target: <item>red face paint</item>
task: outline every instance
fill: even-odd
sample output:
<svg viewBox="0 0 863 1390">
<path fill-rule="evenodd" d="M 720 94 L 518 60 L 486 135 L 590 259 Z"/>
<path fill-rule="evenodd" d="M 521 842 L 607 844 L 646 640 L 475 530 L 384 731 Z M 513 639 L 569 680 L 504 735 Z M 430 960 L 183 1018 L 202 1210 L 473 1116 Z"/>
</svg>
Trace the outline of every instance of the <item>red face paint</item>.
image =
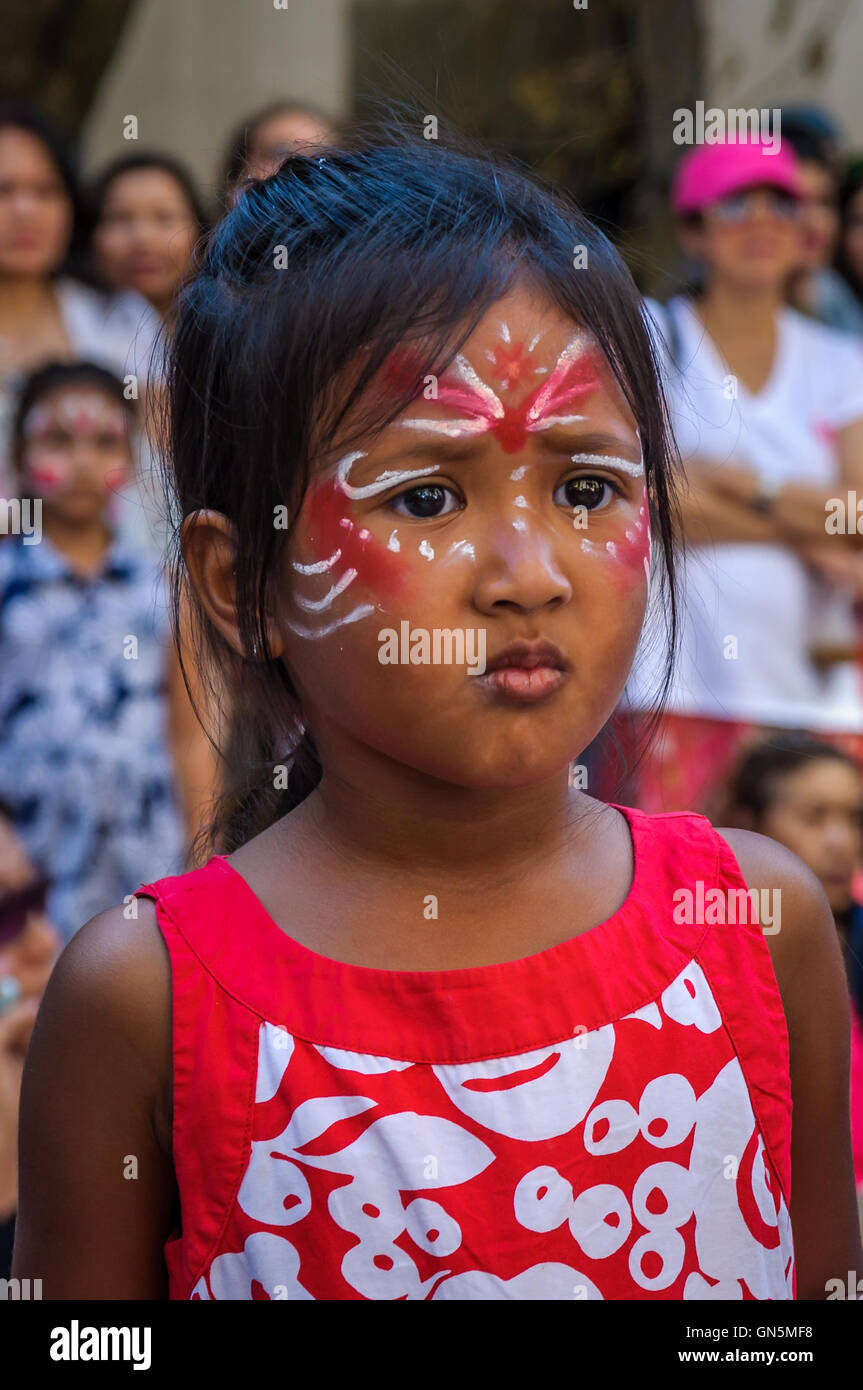
<svg viewBox="0 0 863 1390">
<path fill-rule="evenodd" d="M 337 580 L 347 569 L 355 569 L 360 582 L 367 587 L 382 594 L 391 595 L 399 592 L 404 586 L 404 563 L 397 554 L 372 537 L 369 531 L 358 526 L 350 517 L 348 499 L 337 482 L 327 481 L 316 484 L 310 489 L 304 508 L 309 536 L 318 562 L 328 559 L 338 550 L 342 553 L 332 575 Z"/>
<path fill-rule="evenodd" d="M 129 475 L 129 469 L 124 465 L 112 465 L 106 469 L 104 476 L 104 482 L 106 487 L 111 491 L 115 491 L 123 487 L 128 479 Z"/>
<path fill-rule="evenodd" d="M 46 491 L 53 491 L 64 484 L 68 479 L 69 468 L 66 462 L 55 461 L 45 456 L 37 455 L 28 459 L 26 466 L 26 473 L 38 487 Z"/>
<path fill-rule="evenodd" d="M 487 429 L 499 442 L 504 452 L 512 453 L 523 447 L 529 433 L 550 425 L 552 418 L 577 399 L 597 390 L 601 386 L 600 374 L 605 364 L 599 349 L 589 348 L 573 358 L 562 353 L 550 376 L 518 405 L 501 402 L 491 390 L 477 378 L 477 384 L 458 379 L 451 367 L 441 378 L 437 398 L 439 402 L 466 411 L 471 418 L 487 421 Z M 522 348 L 522 344 L 513 344 L 513 350 Z"/>
<path fill-rule="evenodd" d="M 529 373 L 535 375 L 537 370 L 534 364 L 524 358 L 524 343 L 498 344 L 488 356 L 494 367 L 496 376 L 500 383 L 502 389 L 508 389 Z"/>
<path fill-rule="evenodd" d="M 588 549 L 594 554 L 613 561 L 608 572 L 614 577 L 617 588 L 622 592 L 630 592 L 640 581 L 649 579 L 649 566 L 651 542 L 647 496 L 646 491 L 642 497 L 636 521 L 627 525 L 621 538 L 615 541 L 606 543 L 604 547 L 597 543 L 587 542 Z"/>
</svg>

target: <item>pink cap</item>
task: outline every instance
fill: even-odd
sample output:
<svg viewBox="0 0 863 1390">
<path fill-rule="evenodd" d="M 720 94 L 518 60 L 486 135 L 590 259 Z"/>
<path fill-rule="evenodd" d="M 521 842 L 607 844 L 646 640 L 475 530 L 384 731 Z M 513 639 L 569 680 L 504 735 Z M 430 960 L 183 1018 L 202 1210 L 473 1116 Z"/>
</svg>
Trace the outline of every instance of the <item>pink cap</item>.
<svg viewBox="0 0 863 1390">
<path fill-rule="evenodd" d="M 797 160 L 787 141 L 777 146 L 758 141 L 699 144 L 685 155 L 676 169 L 671 192 L 672 209 L 678 214 L 694 213 L 731 194 L 755 185 L 769 185 L 783 190 L 795 198 L 803 196 Z"/>
</svg>

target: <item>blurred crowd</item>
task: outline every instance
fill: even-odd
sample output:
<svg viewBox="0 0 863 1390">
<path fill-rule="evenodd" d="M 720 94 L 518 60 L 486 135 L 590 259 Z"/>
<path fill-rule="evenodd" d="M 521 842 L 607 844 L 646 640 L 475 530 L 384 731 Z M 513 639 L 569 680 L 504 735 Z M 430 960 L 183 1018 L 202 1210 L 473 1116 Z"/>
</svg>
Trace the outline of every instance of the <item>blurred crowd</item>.
<svg viewBox="0 0 863 1390">
<path fill-rule="evenodd" d="M 165 571 L 172 529 L 159 469 L 163 363 L 177 293 L 194 270 L 209 229 L 252 180 L 274 171 L 288 153 L 338 142 L 342 127 L 322 112 L 285 100 L 250 116 L 228 142 L 218 206 L 208 207 L 191 174 L 171 152 L 143 151 L 116 159 L 82 189 L 61 141 L 36 110 L 0 105 L 0 1233 L 0 1277 L 8 1264 L 16 1191 L 15 1138 L 21 1067 L 37 1003 L 62 944 L 97 911 L 130 898 L 138 883 L 183 870 L 225 773 L 194 710 L 206 699 L 193 667 L 181 661 L 185 614 L 170 615 Z M 856 531 L 856 495 L 863 501 L 863 168 L 824 111 L 783 111 L 781 150 L 770 155 L 758 143 L 696 146 L 683 156 L 670 194 L 681 257 L 672 298 L 644 304 L 681 460 L 683 553 L 676 667 L 669 685 L 664 596 L 654 594 L 636 667 L 619 711 L 585 755 L 591 794 L 654 811 L 692 810 L 773 836 L 798 853 L 824 884 L 844 950 L 853 1005 L 852 1096 L 855 1166 L 863 1190 L 863 524 Z M 835 498 L 846 499 L 845 526 L 825 525 Z"/>
</svg>

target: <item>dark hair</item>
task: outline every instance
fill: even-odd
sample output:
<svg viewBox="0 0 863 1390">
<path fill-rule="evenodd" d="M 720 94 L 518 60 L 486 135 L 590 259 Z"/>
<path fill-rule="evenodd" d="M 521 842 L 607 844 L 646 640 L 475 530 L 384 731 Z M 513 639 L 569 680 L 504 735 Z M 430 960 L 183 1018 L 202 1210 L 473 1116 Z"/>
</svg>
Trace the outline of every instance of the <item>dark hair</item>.
<svg viewBox="0 0 863 1390">
<path fill-rule="evenodd" d="M 8 100 L 0 103 L 0 131 L 11 128 L 26 131 L 40 141 L 53 163 L 63 185 L 72 209 L 73 219 L 70 242 L 64 261 L 51 273 L 72 275 L 87 280 L 84 251 L 86 219 L 83 198 L 72 158 L 59 132 L 41 114 L 36 108 L 25 102 Z"/>
<path fill-rule="evenodd" d="M 852 265 L 847 256 L 844 243 L 848 213 L 850 204 L 863 186 L 863 157 L 859 154 L 848 159 L 846 163 L 839 193 L 839 210 L 841 222 L 841 230 L 835 260 L 835 268 L 840 273 L 861 303 L 863 303 L 863 277 Z"/>
<path fill-rule="evenodd" d="M 833 142 L 828 136 L 813 129 L 806 124 L 790 120 L 783 120 L 781 128 L 781 139 L 789 143 L 797 159 L 804 162 L 815 164 L 830 174 L 837 186 L 840 178 L 840 169 Z"/>
<path fill-rule="evenodd" d="M 824 742 L 803 731 L 791 731 L 775 735 L 757 744 L 744 753 L 729 783 L 728 794 L 728 807 L 749 812 L 756 823 L 762 819 L 776 801 L 782 780 L 817 761 L 829 760 L 845 764 L 859 775 L 859 769 L 853 758 L 834 745 Z"/>
<path fill-rule="evenodd" d="M 225 159 L 222 182 L 223 193 L 228 193 L 245 175 L 250 147 L 261 127 L 280 116 L 305 116 L 318 122 L 337 140 L 341 133 L 341 123 L 315 105 L 285 100 L 277 100 L 266 105 L 242 121 L 232 136 Z"/>
<path fill-rule="evenodd" d="M 426 375 L 443 371 L 492 304 L 517 280 L 530 282 L 595 335 L 624 391 L 641 433 L 652 523 L 663 554 L 662 590 L 675 643 L 674 551 L 676 508 L 670 433 L 640 295 L 615 248 L 569 201 L 510 162 L 490 162 L 488 152 L 447 132 L 431 143 L 396 121 L 367 130 L 352 150 L 292 156 L 268 179 L 255 181 L 214 231 L 201 272 L 180 297 L 168 372 L 170 486 L 175 522 L 199 509 L 215 509 L 230 518 L 238 532 L 236 580 L 237 622 L 244 652 L 257 640 L 262 660 L 246 661 L 210 625 L 187 579 L 175 535 L 171 565 L 175 623 L 188 597 L 204 683 L 215 674 L 214 699 L 227 687 L 235 719 L 235 759 L 250 776 L 230 791 L 211 833 L 231 849 L 299 803 L 317 784 L 321 768 L 285 665 L 269 658 L 264 619 L 278 591 L 274 576 L 290 532 L 274 527 L 275 508 L 287 505 L 293 527 L 309 477 L 312 456 L 325 450 L 383 364 L 406 338 L 423 336 L 412 378 L 399 380 L 399 399 L 362 416 L 357 433 L 387 425 L 415 397 Z M 290 768 L 287 793 L 273 793 L 274 766 Z M 362 360 L 339 401 L 331 388 Z M 573 271 L 574 248 L 584 248 L 589 269 Z M 661 693 L 663 698 L 672 672 L 669 660 Z"/>
<path fill-rule="evenodd" d="M 105 202 L 112 185 L 117 179 L 128 173 L 153 170 L 164 173 L 174 180 L 182 192 L 200 232 L 204 233 L 208 228 L 209 222 L 200 193 L 188 168 L 179 160 L 170 155 L 155 151 L 141 151 L 136 153 L 118 157 L 109 163 L 92 182 L 87 193 L 89 227 L 90 237 L 102 218 Z"/>
<path fill-rule="evenodd" d="M 67 387 L 88 387 L 100 390 L 127 409 L 131 422 L 135 417 L 135 402 L 126 397 L 124 383 L 110 371 L 96 363 L 81 360 L 72 362 L 53 362 L 43 365 L 26 378 L 17 396 L 12 423 L 10 446 L 11 457 L 17 468 L 21 466 L 24 443 L 23 426 L 29 411 L 43 398 Z"/>
</svg>

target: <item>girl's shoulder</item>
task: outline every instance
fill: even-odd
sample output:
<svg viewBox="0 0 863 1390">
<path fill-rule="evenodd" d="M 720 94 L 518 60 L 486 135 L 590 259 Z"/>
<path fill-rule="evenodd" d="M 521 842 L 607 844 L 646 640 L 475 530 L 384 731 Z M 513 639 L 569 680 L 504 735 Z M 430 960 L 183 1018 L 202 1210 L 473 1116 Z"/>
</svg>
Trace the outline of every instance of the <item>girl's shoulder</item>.
<svg viewBox="0 0 863 1390">
<path fill-rule="evenodd" d="M 800 1008 L 800 993 L 808 993 L 807 966 L 821 959 L 841 961 L 835 923 L 821 883 L 810 869 L 790 850 L 766 836 L 738 828 L 717 828 L 715 833 L 728 847 L 748 888 L 759 894 L 759 901 L 769 905 L 770 922 L 764 932 L 787 1018 Z"/>
<path fill-rule="evenodd" d="M 171 1029 L 171 964 L 151 901 L 134 899 L 134 916 L 126 901 L 102 911 L 85 923 L 66 944 L 54 967 L 40 1007 L 39 1021 L 42 1031 L 62 1037 L 64 1050 L 79 1048 L 86 1054 L 103 1056 L 105 1074 L 112 1073 L 115 1085 L 131 1086 L 138 1091 L 138 1101 L 150 1111 L 160 1146 L 167 1155 L 171 1150 L 171 1100 L 172 1078 Z"/>
</svg>

